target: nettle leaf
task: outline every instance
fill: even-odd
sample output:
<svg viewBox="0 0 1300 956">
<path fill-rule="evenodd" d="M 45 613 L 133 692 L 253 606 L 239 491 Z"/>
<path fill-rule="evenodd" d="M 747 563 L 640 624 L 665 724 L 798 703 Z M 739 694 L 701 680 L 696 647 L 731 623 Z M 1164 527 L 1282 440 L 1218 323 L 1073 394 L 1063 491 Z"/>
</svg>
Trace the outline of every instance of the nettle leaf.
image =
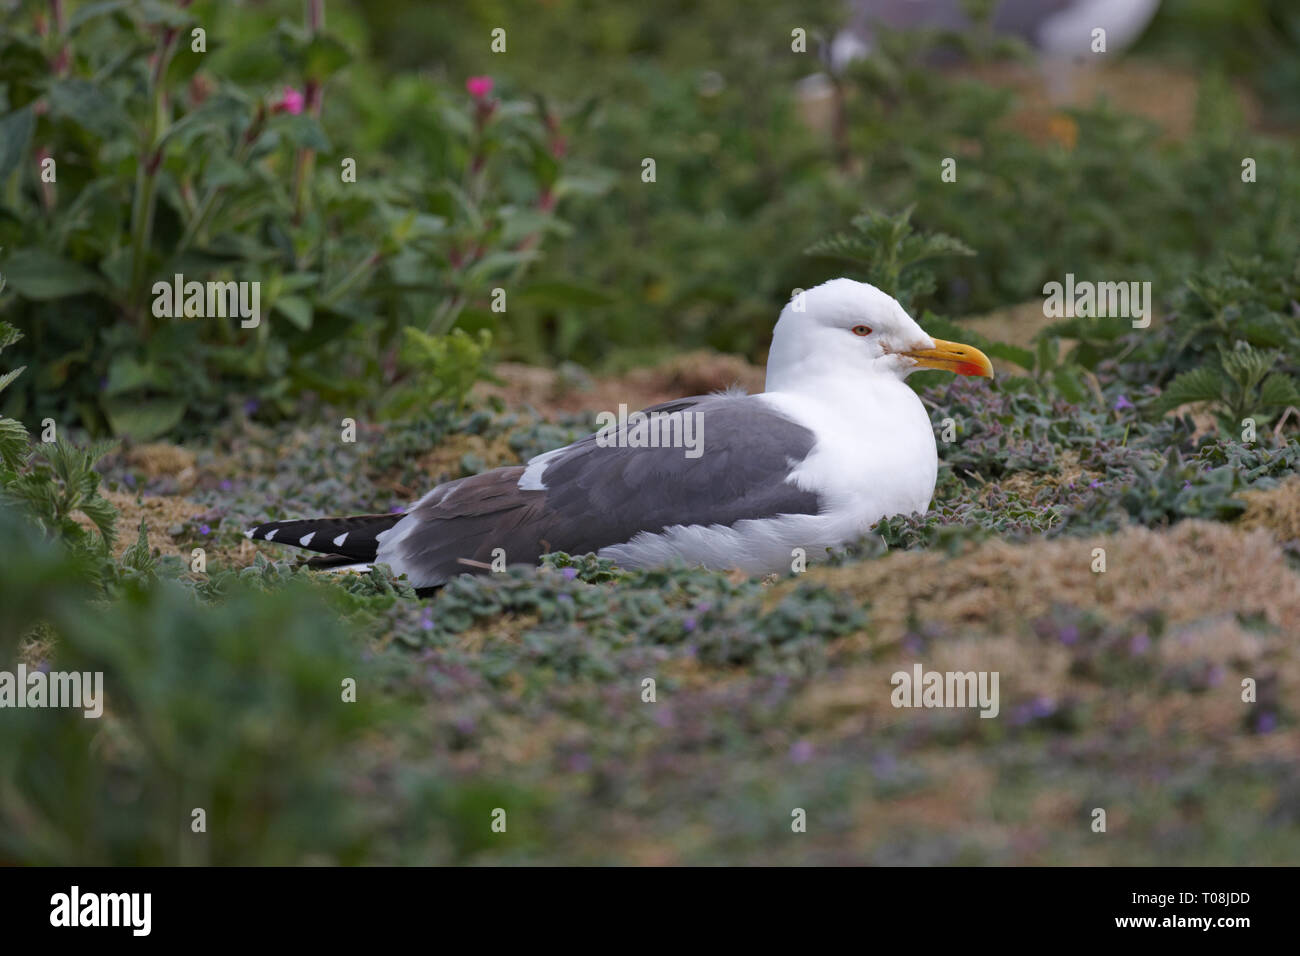
<svg viewBox="0 0 1300 956">
<path fill-rule="evenodd" d="M 140 0 L 139 7 L 147 23 L 179 28 L 187 25 L 195 19 L 183 9 L 172 4 L 161 2 L 161 0 Z"/>
<path fill-rule="evenodd" d="M 160 437 L 173 429 L 183 418 L 186 408 L 185 400 L 178 398 L 141 399 L 121 396 L 101 399 L 101 407 L 115 435 L 130 437 L 138 441 L 147 441 Z"/>
<path fill-rule="evenodd" d="M 17 469 L 27 457 L 29 433 L 26 428 L 19 422 L 13 419 L 5 418 L 0 418 L 0 462 L 10 469 Z"/>
<path fill-rule="evenodd" d="M 286 141 L 295 146 L 322 152 L 329 152 L 331 148 L 330 142 L 319 122 L 310 115 L 305 113 L 297 115 L 286 114 L 277 117 L 270 123 L 270 128 L 281 134 Z"/>
<path fill-rule="evenodd" d="M 1183 404 L 1220 401 L 1224 398 L 1225 379 L 1218 370 L 1210 367 L 1202 367 L 1183 373 L 1176 377 L 1155 401 L 1152 406 L 1155 411 L 1162 413 L 1169 411 Z"/>
<path fill-rule="evenodd" d="M 68 30 L 69 34 L 73 33 L 90 20 L 127 8 L 132 4 L 133 0 L 100 0 L 100 2 L 91 3 L 79 8 L 70 15 L 68 22 Z"/>
<path fill-rule="evenodd" d="M 305 75 L 318 81 L 322 81 L 350 63 L 353 55 L 338 38 L 326 33 L 316 33 L 307 45 L 304 54 L 303 71 Z"/>
<path fill-rule="evenodd" d="M 0 118 L 0 184 L 4 183 L 8 177 L 20 164 L 27 153 L 35 123 L 33 110 L 28 106 L 11 112 Z"/>
<path fill-rule="evenodd" d="M 1264 380 L 1260 389 L 1259 400 L 1261 405 L 1268 407 L 1280 407 L 1293 406 L 1300 407 L 1300 386 L 1289 376 L 1282 373 L 1274 373 Z"/>
<path fill-rule="evenodd" d="M 93 271 L 41 249 L 30 249 L 16 251 L 3 265 L 8 283 L 23 296 L 36 300 L 50 300 L 99 290 L 103 282 Z"/>
<path fill-rule="evenodd" d="M 1256 350 L 1241 342 L 1237 348 L 1223 351 L 1221 359 L 1224 371 L 1231 379 L 1244 388 L 1249 389 L 1261 382 L 1278 360 L 1280 353 L 1270 350 Z"/>
<path fill-rule="evenodd" d="M 310 301 L 303 297 L 291 295 L 283 295 L 275 299 L 274 309 L 285 316 L 296 327 L 304 331 L 310 330 L 312 323 L 312 306 Z"/>
<path fill-rule="evenodd" d="M 116 133 L 131 127 L 129 118 L 119 105 L 98 86 L 82 78 L 51 81 L 47 89 L 51 111 L 54 115 L 66 118 L 98 137 L 108 139 Z"/>
<path fill-rule="evenodd" d="M 26 366 L 21 366 L 5 374 L 0 374 L 0 392 L 3 392 L 6 387 L 10 384 L 25 370 Z"/>
<path fill-rule="evenodd" d="M 136 541 L 129 546 L 123 553 L 121 563 L 123 567 L 147 575 L 151 575 L 155 572 L 158 562 L 148 544 L 146 522 L 142 519 L 138 526 Z"/>
<path fill-rule="evenodd" d="M 12 325 L 0 319 L 0 351 L 14 344 L 23 338 L 23 333 Z M 3 290 L 3 276 L 0 274 L 0 290 Z"/>
</svg>

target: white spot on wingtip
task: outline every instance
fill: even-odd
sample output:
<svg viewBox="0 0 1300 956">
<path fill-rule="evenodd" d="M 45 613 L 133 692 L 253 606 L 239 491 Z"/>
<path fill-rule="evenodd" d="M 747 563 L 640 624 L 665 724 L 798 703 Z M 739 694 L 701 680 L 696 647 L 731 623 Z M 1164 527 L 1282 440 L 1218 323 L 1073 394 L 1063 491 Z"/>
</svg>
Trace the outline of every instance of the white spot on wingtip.
<svg viewBox="0 0 1300 956">
<path fill-rule="evenodd" d="M 316 533 L 314 530 L 300 538 L 299 543 L 302 546 L 308 546 Z"/>
<path fill-rule="evenodd" d="M 342 546 L 347 537 L 350 532 L 344 532 L 344 533 L 333 539 L 333 544 L 336 546 Z"/>
<path fill-rule="evenodd" d="M 264 540 L 268 541 L 272 540 L 280 529 L 278 528 L 273 528 L 266 534 Z"/>
<path fill-rule="evenodd" d="M 245 531 L 245 536 L 250 539 L 253 539 L 256 528 L 251 528 Z"/>
</svg>

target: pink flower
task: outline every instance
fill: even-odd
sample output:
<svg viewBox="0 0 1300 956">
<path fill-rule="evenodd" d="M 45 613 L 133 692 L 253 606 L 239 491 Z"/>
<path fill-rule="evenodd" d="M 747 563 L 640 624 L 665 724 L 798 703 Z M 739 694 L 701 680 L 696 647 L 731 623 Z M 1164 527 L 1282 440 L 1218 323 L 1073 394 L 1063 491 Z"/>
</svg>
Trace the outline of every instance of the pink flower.
<svg viewBox="0 0 1300 956">
<path fill-rule="evenodd" d="M 298 115 L 303 111 L 305 100 L 301 92 L 291 87 L 285 87 L 281 97 L 272 107 L 273 112 L 286 112 L 292 115 Z"/>
<path fill-rule="evenodd" d="M 483 99 L 491 93 L 494 85 L 493 79 L 489 76 L 475 76 L 467 79 L 466 84 L 466 89 L 472 97 L 479 100 Z"/>
</svg>

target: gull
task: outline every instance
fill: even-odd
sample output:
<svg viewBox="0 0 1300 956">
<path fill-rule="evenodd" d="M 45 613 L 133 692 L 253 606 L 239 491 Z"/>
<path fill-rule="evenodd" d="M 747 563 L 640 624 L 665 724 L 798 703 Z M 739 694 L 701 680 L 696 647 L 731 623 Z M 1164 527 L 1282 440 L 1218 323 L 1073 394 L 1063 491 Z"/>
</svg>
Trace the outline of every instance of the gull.
<svg viewBox="0 0 1300 956">
<path fill-rule="evenodd" d="M 629 569 L 674 563 L 765 574 L 791 568 L 799 552 L 812 559 L 858 539 L 883 517 L 927 511 L 937 479 L 937 449 L 930 417 L 905 378 L 917 369 L 941 369 L 963 375 L 993 377 L 990 360 L 976 348 L 928 336 L 893 297 L 868 284 L 840 277 L 796 294 L 783 309 L 774 328 L 763 393 L 734 390 L 672 401 L 608 421 L 599 431 L 526 462 L 439 484 L 402 513 L 274 521 L 249 529 L 248 538 L 286 544 L 331 556 L 317 563 L 335 570 L 385 563 L 417 589 L 437 588 L 453 576 L 537 561 L 545 552 L 595 553 Z"/>
</svg>

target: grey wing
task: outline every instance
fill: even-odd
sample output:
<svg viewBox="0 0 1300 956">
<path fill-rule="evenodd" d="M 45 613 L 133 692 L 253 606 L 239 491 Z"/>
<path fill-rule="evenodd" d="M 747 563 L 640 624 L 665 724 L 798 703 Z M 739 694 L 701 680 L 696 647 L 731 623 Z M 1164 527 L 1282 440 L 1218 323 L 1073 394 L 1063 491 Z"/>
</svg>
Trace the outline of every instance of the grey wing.
<svg viewBox="0 0 1300 956">
<path fill-rule="evenodd" d="M 495 548 L 503 549 L 508 563 L 535 562 L 542 553 L 561 550 L 578 555 L 628 541 L 641 531 L 656 533 L 675 525 L 731 525 L 740 520 L 821 512 L 820 497 L 786 481 L 790 471 L 812 450 L 814 434 L 751 396 L 717 395 L 684 399 L 645 409 L 645 413 L 693 415 L 699 441 L 699 457 L 688 457 L 684 447 L 629 447 L 627 429 L 617 429 L 605 436 L 614 440 L 603 444 L 594 434 L 546 456 L 538 485 L 520 489 L 524 467 L 499 469 L 439 487 L 419 504 L 381 540 L 378 560 L 389 562 L 419 586 L 439 583 L 452 574 L 490 566 Z"/>
</svg>

